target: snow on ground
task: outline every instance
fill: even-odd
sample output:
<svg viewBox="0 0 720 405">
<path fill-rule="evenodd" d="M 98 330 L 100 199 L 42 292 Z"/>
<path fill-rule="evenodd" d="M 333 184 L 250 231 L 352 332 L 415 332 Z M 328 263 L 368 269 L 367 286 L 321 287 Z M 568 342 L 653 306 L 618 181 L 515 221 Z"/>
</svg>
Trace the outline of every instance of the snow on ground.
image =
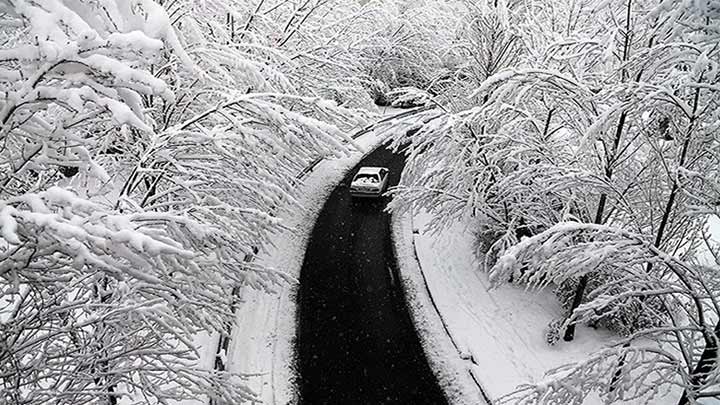
<svg viewBox="0 0 720 405">
<path fill-rule="evenodd" d="M 434 298 L 454 340 L 463 354 L 472 358 L 476 364 L 470 368 L 490 397 L 495 398 L 512 391 L 521 382 L 539 382 L 545 371 L 563 364 L 582 360 L 587 353 L 600 349 L 613 336 L 588 328 L 579 328 L 574 343 L 559 342 L 553 347 L 546 343 L 544 334 L 547 325 L 552 319 L 562 317 L 563 311 L 550 291 L 529 292 L 510 284 L 491 291 L 487 275 L 479 270 L 473 251 L 473 234 L 458 225 L 447 230 L 436 238 L 421 231 L 415 238 L 418 257 Z M 421 215 L 415 218 L 415 227 L 421 230 L 429 218 Z"/>
<path fill-rule="evenodd" d="M 418 329 L 431 352 L 431 364 L 442 380 L 454 375 L 458 377 L 454 387 L 466 401 L 479 390 L 492 400 L 512 392 L 519 384 L 542 381 L 545 372 L 561 365 L 582 360 L 587 355 L 610 343 L 614 336 L 609 332 L 579 326 L 574 342 L 568 343 L 561 341 L 550 347 L 545 341 L 546 326 L 553 319 L 562 316 L 562 310 L 552 292 L 547 290 L 536 292 L 512 285 L 507 285 L 491 290 L 487 275 L 479 270 L 473 251 L 473 234 L 461 223 L 436 235 L 422 232 L 429 218 L 426 214 L 413 217 L 393 218 L 393 230 L 396 249 L 407 256 L 399 258 L 400 270 L 404 278 L 413 280 L 407 289 L 416 321 L 421 325 Z M 601 404 L 600 398 L 593 396 L 584 401 L 588 405 Z M 406 257 L 411 254 L 417 254 L 418 263 L 413 263 Z M 677 403 L 677 393 L 673 393 L 666 403 Z M 407 252 L 411 247 L 407 240 L 414 240 L 414 252 Z M 453 359 L 452 346 L 448 346 L 448 339 L 456 348 Z M 441 316 L 434 315 L 433 302 Z M 472 373 L 473 380 L 465 378 L 468 373 Z M 412 229 L 420 231 L 413 235 Z"/>
</svg>

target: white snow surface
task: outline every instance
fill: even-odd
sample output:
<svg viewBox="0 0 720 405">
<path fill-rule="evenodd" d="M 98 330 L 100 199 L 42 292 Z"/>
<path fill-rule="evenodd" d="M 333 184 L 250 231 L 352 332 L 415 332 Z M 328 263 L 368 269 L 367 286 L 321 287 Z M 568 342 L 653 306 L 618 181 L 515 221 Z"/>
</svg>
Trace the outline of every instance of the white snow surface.
<svg viewBox="0 0 720 405">
<path fill-rule="evenodd" d="M 491 290 L 487 274 L 480 270 L 474 252 L 472 232 L 463 224 L 459 223 L 437 234 L 422 232 L 430 217 L 425 213 L 413 217 L 405 216 L 393 219 L 393 237 L 397 252 L 405 252 L 405 259 L 399 255 L 400 272 L 405 280 L 415 280 L 404 285 L 414 317 L 430 358 L 430 363 L 453 403 L 471 403 L 480 391 L 492 401 L 515 390 L 519 384 L 543 382 L 545 372 L 553 368 L 582 360 L 588 355 L 611 343 L 615 336 L 610 332 L 584 327 L 578 327 L 575 341 L 567 343 L 562 340 L 552 347 L 545 342 L 546 325 L 553 319 L 562 316 L 562 310 L 551 290 L 532 291 L 513 285 L 506 285 Z M 593 394 L 583 403 L 587 405 L 603 404 L 601 399 Z M 667 399 L 669 403 L 676 403 L 678 392 L 673 392 Z M 417 262 L 407 258 L 411 254 L 417 254 Z M 458 377 L 453 383 L 451 376 Z M 471 373 L 474 379 L 466 378 Z M 414 246 L 407 241 L 414 240 Z"/>
</svg>

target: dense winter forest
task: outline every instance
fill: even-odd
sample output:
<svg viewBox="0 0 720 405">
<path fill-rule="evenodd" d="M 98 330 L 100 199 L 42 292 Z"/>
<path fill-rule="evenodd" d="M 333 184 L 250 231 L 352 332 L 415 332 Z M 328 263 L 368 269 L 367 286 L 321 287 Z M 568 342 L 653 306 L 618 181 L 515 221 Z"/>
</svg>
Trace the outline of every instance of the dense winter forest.
<svg viewBox="0 0 720 405">
<path fill-rule="evenodd" d="M 231 404 L 253 399 L 241 376 L 199 366 L 195 334 L 228 330 L 239 284 L 271 293 L 275 285 L 298 282 L 280 269 L 266 268 L 247 259 L 265 248 L 286 224 L 276 207 L 298 204 L 297 175 L 313 161 L 342 156 L 357 148 L 350 133 L 379 119 L 379 105 L 424 106 L 410 132 L 394 134 L 396 146 L 408 144 L 408 163 L 388 209 L 397 212 L 427 210 L 437 230 L 461 218 L 474 220 L 482 260 L 476 271 L 487 271 L 496 284 L 515 283 L 534 289 L 551 287 L 568 313 L 548 326 L 547 344 L 575 339 L 575 324 L 588 324 L 615 332 L 621 341 L 577 364 L 550 371 L 546 382 L 520 386 L 507 403 L 575 404 L 595 390 L 606 400 L 642 398 L 669 387 L 682 390 L 681 405 L 720 395 L 720 247 L 706 226 L 720 216 L 720 0 L 0 0 L 0 403 L 15 404 L 160 403 L 208 395 Z"/>
</svg>

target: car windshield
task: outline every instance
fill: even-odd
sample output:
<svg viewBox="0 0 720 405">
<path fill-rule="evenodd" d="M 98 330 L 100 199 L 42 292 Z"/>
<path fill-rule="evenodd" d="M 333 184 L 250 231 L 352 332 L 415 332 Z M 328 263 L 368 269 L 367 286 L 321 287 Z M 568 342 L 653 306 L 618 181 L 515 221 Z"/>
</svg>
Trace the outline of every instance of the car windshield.
<svg viewBox="0 0 720 405">
<path fill-rule="evenodd" d="M 359 183 L 374 184 L 379 183 L 379 178 L 374 174 L 359 174 L 355 176 L 354 182 Z"/>
</svg>

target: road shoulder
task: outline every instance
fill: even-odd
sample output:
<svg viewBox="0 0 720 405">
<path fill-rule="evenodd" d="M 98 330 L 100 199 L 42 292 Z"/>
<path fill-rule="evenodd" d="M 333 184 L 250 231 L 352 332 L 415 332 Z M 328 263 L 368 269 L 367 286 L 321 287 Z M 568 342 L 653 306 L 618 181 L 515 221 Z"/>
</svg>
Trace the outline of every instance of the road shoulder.
<svg viewBox="0 0 720 405">
<path fill-rule="evenodd" d="M 470 405 L 486 403 L 483 392 L 471 374 L 472 362 L 462 356 L 447 330 L 434 302 L 425 280 L 416 255 L 414 239 L 412 218 L 409 214 L 401 215 L 393 214 L 391 220 L 392 240 L 400 275 L 400 280 L 415 328 L 418 334 L 431 367 L 449 402 L 460 405 Z"/>
<path fill-rule="evenodd" d="M 615 336 L 606 331 L 580 327 L 575 342 L 559 342 L 552 347 L 545 342 L 546 325 L 553 319 L 562 316 L 562 310 L 551 290 L 531 291 L 516 285 L 491 286 L 486 274 L 479 269 L 474 250 L 474 237 L 466 224 L 456 224 L 436 234 L 422 231 L 429 218 L 428 214 L 419 214 L 410 219 L 407 215 L 393 220 L 393 233 L 404 286 L 417 327 L 434 371 L 445 387 L 449 387 L 449 395 L 455 395 L 463 403 L 468 403 L 477 392 L 490 403 L 514 391 L 519 384 L 543 382 L 545 372 L 562 365 L 583 360 L 588 354 L 596 351 L 613 342 Z M 591 405 L 603 403 L 593 393 L 584 404 Z"/>
</svg>

